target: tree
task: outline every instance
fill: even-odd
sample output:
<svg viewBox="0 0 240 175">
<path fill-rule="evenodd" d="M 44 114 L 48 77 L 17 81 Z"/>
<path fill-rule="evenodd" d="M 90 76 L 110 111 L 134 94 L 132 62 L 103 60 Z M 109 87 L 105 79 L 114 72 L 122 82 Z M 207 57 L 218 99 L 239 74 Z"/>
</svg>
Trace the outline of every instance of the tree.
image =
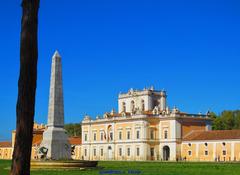
<svg viewBox="0 0 240 175">
<path fill-rule="evenodd" d="M 221 117 L 217 117 L 213 122 L 213 130 L 224 130 L 225 129 L 224 124 Z"/>
<path fill-rule="evenodd" d="M 70 136 L 80 136 L 81 138 L 81 124 L 79 123 L 69 123 L 71 124 L 66 124 L 65 123 L 64 128 L 67 132 L 69 137 Z"/>
<path fill-rule="evenodd" d="M 234 114 L 233 116 L 234 112 L 232 111 L 223 111 L 221 114 L 221 119 L 223 123 L 225 131 L 226 130 L 230 130 L 234 128 Z"/>
<path fill-rule="evenodd" d="M 211 118 L 213 122 L 212 123 L 212 129 L 215 130 L 218 128 L 218 124 L 217 126 L 216 121 L 218 118 L 218 117 L 214 112 L 210 112 L 210 120 Z"/>
<path fill-rule="evenodd" d="M 212 112 L 210 115 L 210 119 L 211 118 L 213 122 L 212 125 L 212 129 L 215 130 L 225 130 L 240 129 L 240 110 L 232 110 L 234 111 L 228 110 L 224 110 L 219 116 Z"/>
<path fill-rule="evenodd" d="M 236 110 L 235 112 L 234 110 L 234 129 L 240 129 L 240 110 Z"/>
<path fill-rule="evenodd" d="M 33 125 L 35 109 L 35 101 L 37 74 L 38 47 L 37 40 L 38 18 L 39 0 L 22 0 L 22 15 L 21 26 L 20 49 L 20 73 L 18 83 L 18 95 L 16 109 L 17 120 L 16 129 L 16 134 L 15 141 L 14 150 L 11 169 L 11 175 L 30 175 L 30 166 L 32 143 Z"/>
</svg>

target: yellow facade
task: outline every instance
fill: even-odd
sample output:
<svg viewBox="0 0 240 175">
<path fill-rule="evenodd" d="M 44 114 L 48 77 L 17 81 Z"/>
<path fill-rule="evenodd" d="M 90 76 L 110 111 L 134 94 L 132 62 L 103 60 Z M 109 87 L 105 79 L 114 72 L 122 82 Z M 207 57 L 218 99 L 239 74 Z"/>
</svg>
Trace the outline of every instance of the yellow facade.
<svg viewBox="0 0 240 175">
<path fill-rule="evenodd" d="M 237 161 L 240 161 L 240 143 L 235 143 L 234 150 L 234 157 L 236 158 L 233 158 Z"/>
<path fill-rule="evenodd" d="M 185 142 L 182 143 L 182 150 L 181 150 L 183 160 L 184 158 L 188 161 L 239 161 L 240 145 L 240 139 L 236 140 L 219 140 L 215 141 L 207 140 L 203 141 Z"/>
<path fill-rule="evenodd" d="M 0 159 L 11 159 L 12 155 L 12 150 L 14 150 L 10 147 L 0 147 Z"/>
<path fill-rule="evenodd" d="M 183 136 L 183 131 L 186 127 L 186 121 L 188 118 L 182 118 L 166 116 L 159 117 L 152 115 L 141 115 L 121 117 L 114 117 L 114 115 L 110 115 L 104 119 L 90 120 L 87 115 L 82 123 L 82 155 L 84 160 L 176 160 L 182 159 L 181 146 L 181 140 Z M 205 118 L 189 118 L 194 123 L 191 128 L 197 128 L 206 129 L 206 124 L 209 120 Z M 195 159 L 193 155 L 189 160 Z M 201 160 L 207 159 L 205 155 Z M 205 127 L 201 124 L 205 122 Z M 196 154 L 194 149 L 192 154 Z M 189 133 L 194 130 L 188 130 Z"/>
<path fill-rule="evenodd" d="M 43 133 L 46 128 L 46 126 L 42 124 L 40 125 L 39 125 L 36 123 L 34 123 L 33 140 L 32 150 L 31 153 L 31 159 L 38 159 L 38 151 L 42 138 Z M 15 138 L 15 131 L 16 130 L 12 131 L 12 142 L 0 142 L 0 159 L 12 159 L 13 150 L 14 146 Z M 77 137 L 72 137 L 68 139 L 72 147 L 74 147 L 73 151 L 72 152 L 72 158 L 75 159 L 82 159 L 81 146 L 81 139 Z"/>
</svg>

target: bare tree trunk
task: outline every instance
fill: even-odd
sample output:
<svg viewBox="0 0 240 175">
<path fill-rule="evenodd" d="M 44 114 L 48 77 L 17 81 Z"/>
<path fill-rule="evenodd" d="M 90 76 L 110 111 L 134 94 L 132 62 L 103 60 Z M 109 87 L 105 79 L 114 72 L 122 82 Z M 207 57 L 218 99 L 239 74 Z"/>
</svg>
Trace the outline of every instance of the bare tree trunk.
<svg viewBox="0 0 240 175">
<path fill-rule="evenodd" d="M 32 143 L 33 126 L 35 107 L 35 95 L 36 91 L 37 71 L 38 47 L 37 40 L 38 18 L 39 0 L 22 0 L 22 11 L 21 32 L 20 55 L 20 74 L 18 82 L 18 96 L 16 110 L 17 120 L 17 124 L 15 142 L 12 163 L 11 171 L 11 175 L 30 175 L 30 166 Z"/>
</svg>

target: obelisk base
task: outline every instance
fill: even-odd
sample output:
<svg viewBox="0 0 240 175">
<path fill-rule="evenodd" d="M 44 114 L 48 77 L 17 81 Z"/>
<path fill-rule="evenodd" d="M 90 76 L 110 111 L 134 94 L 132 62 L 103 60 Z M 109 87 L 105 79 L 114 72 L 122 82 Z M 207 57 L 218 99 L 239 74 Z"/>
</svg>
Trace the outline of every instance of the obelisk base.
<svg viewBox="0 0 240 175">
<path fill-rule="evenodd" d="M 40 147 L 44 147 L 48 149 L 47 154 L 47 159 L 56 160 L 66 159 L 69 160 L 71 159 L 71 146 L 68 141 L 68 137 L 65 130 L 63 128 L 59 127 L 48 127 L 46 131 L 43 134 L 43 139 Z"/>
</svg>

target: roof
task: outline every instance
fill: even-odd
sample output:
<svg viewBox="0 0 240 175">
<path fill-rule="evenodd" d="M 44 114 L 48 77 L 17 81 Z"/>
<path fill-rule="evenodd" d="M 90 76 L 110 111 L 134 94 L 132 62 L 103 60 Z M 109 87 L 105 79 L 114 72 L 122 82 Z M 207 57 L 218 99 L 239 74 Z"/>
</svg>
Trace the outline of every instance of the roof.
<svg viewBox="0 0 240 175">
<path fill-rule="evenodd" d="M 210 131 L 194 131 L 182 139 L 185 141 L 204 140 L 222 140 L 229 139 L 227 140 L 234 139 L 240 139 L 240 130 L 214 130 Z"/>
<path fill-rule="evenodd" d="M 75 137 L 70 137 L 69 140 L 70 145 L 81 145 L 82 143 L 82 141 L 80 137 L 74 136 Z"/>
<path fill-rule="evenodd" d="M 32 145 L 40 145 L 42 141 L 43 137 L 43 135 L 41 134 L 37 134 L 33 136 Z"/>
<path fill-rule="evenodd" d="M 0 147 L 12 147 L 12 143 L 8 141 L 3 141 L 5 142 L 0 142 Z"/>
</svg>

